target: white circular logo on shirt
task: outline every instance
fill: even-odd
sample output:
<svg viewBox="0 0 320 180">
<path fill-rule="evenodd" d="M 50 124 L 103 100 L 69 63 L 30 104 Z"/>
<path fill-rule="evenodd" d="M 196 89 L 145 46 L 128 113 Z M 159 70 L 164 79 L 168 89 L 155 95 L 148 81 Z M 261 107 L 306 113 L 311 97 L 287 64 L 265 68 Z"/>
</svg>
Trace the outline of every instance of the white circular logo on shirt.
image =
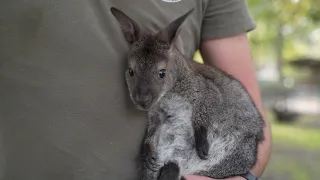
<svg viewBox="0 0 320 180">
<path fill-rule="evenodd" d="M 180 0 L 162 0 L 162 1 L 170 3 L 174 3 L 182 1 Z"/>
</svg>

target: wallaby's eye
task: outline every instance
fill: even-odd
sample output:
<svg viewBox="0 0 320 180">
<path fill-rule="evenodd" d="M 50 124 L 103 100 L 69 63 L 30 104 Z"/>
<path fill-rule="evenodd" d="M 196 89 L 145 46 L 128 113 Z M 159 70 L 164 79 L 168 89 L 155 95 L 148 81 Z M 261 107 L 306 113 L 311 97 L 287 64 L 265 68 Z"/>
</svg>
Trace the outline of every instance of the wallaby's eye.
<svg viewBox="0 0 320 180">
<path fill-rule="evenodd" d="M 129 69 L 129 74 L 131 77 L 135 75 L 134 74 L 133 70 L 129 68 L 128 71 Z"/>
<path fill-rule="evenodd" d="M 159 76 L 160 78 L 164 78 L 166 73 L 166 70 L 165 69 L 161 69 L 159 72 Z"/>
</svg>

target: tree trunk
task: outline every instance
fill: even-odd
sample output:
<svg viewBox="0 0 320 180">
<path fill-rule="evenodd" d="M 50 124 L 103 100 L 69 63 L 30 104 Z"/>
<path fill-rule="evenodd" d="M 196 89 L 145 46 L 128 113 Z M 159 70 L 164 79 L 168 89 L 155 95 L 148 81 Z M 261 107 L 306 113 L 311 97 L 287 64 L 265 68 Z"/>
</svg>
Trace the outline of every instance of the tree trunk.
<svg viewBox="0 0 320 180">
<path fill-rule="evenodd" d="M 277 69 L 279 77 L 279 81 L 282 82 L 284 78 L 283 71 L 282 72 L 283 58 L 283 53 L 284 43 L 283 30 L 282 32 L 283 25 L 280 23 L 279 23 L 276 42 L 276 55 L 277 65 Z"/>
</svg>

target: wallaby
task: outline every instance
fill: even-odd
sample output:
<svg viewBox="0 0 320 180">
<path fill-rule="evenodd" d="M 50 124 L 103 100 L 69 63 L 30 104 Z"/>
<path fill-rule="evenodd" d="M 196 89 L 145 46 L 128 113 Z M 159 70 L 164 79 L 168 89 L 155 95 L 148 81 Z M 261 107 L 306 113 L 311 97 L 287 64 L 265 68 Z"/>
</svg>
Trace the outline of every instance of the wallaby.
<svg viewBox="0 0 320 180">
<path fill-rule="evenodd" d="M 194 9 L 189 11 L 175 20 L 166 27 L 156 33 L 146 33 L 141 35 L 140 28 L 137 23 L 120 10 L 113 7 L 109 9 L 118 21 L 125 38 L 130 47 L 128 55 L 128 68 L 125 73 L 129 92 L 132 102 L 140 109 L 146 111 L 148 118 L 147 132 L 143 144 L 143 160 L 140 169 L 140 180 L 176 180 L 183 179 L 186 174 L 200 175 L 215 178 L 226 178 L 232 176 L 245 174 L 256 164 L 258 143 L 264 139 L 263 130 L 264 122 L 260 113 L 247 91 L 240 82 L 220 69 L 190 60 L 186 60 L 179 50 L 175 47 L 174 43 L 181 25 Z"/>
</svg>

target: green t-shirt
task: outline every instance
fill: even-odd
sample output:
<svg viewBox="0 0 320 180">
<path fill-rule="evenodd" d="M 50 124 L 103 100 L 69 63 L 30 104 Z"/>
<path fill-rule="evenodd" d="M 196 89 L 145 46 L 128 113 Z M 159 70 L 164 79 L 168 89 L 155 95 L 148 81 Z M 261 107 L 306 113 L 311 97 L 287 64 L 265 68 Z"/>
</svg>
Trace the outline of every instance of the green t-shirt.
<svg viewBox="0 0 320 180">
<path fill-rule="evenodd" d="M 128 96 L 124 76 L 128 46 L 117 22 L 110 12 L 110 7 L 114 6 L 124 12 L 137 22 L 141 27 L 154 31 L 164 27 L 169 23 L 194 7 L 195 10 L 182 26 L 176 45 L 187 58 L 191 59 L 199 46 L 201 39 L 225 37 L 249 31 L 255 27 L 244 0 L 57 0 L 33 0 L 23 1 L 3 0 L 0 6 L 0 180 L 132 180 L 136 174 L 135 157 L 138 152 L 146 121 L 142 113 L 134 108 Z"/>
</svg>

